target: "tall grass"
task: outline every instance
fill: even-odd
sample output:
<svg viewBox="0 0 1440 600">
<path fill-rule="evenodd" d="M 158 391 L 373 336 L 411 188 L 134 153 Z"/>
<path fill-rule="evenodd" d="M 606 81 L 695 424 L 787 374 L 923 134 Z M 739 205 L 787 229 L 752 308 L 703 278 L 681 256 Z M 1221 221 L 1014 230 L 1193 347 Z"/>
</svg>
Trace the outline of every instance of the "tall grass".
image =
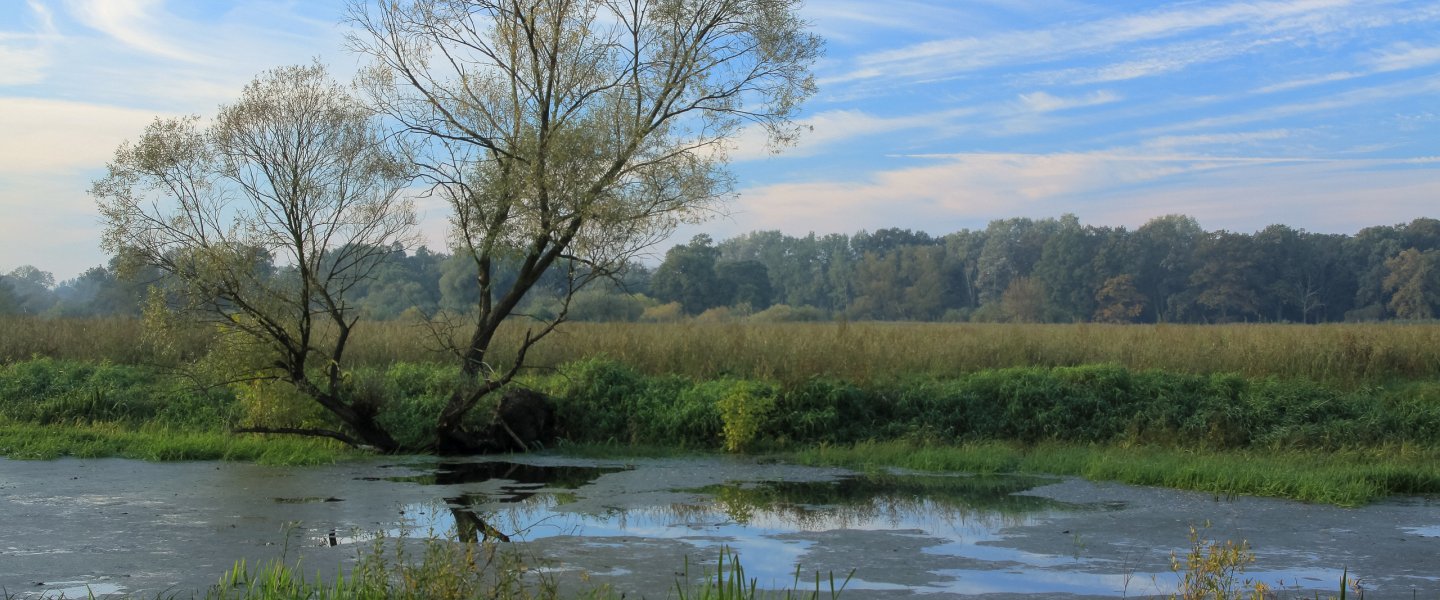
<svg viewBox="0 0 1440 600">
<path fill-rule="evenodd" d="M 308 578 L 299 566 L 275 560 L 253 567 L 242 561 L 222 576 L 219 583 L 204 596 L 209 600 L 343 600 L 361 599 L 392 600 L 557 600 L 563 598 L 615 600 L 627 597 L 601 585 L 564 590 L 553 576 L 531 566 L 532 559 L 515 550 L 480 543 L 455 543 L 432 538 L 420 540 L 421 548 L 415 555 L 409 553 L 407 540 L 379 540 L 360 556 L 357 565 L 347 574 L 342 571 L 326 581 L 318 575 Z M 814 600 L 839 598 L 850 577 L 837 582 L 833 574 L 824 579 L 816 572 L 812 591 L 803 581 L 797 567 L 793 589 L 761 590 L 754 580 L 746 579 L 739 555 L 722 546 L 715 570 L 704 574 L 697 583 L 690 573 L 688 556 L 677 576 L 673 592 L 681 600 Z"/>
<path fill-rule="evenodd" d="M 171 364 L 178 358 L 192 358 L 203 354 L 212 339 L 210 329 L 198 327 L 168 332 L 165 342 L 175 348 L 176 354 L 166 357 L 158 356 L 152 345 L 146 342 L 146 331 L 142 320 L 126 317 L 95 317 L 55 318 L 9 315 L 0 317 L 0 364 L 40 357 L 93 361 L 107 361 L 125 364 Z"/>
<path fill-rule="evenodd" d="M 860 383 L 906 373 L 945 377 L 988 369 L 1028 366 L 1052 367 L 1104 363 L 1140 370 L 1154 369 L 1193 374 L 1234 373 L 1249 377 L 1301 378 L 1349 386 L 1440 377 L 1440 324 L 1235 325 L 1043 325 L 908 323 L 569 323 L 529 353 L 529 364 L 545 368 L 603 355 L 651 374 L 674 374 L 707 379 L 725 376 L 793 382 L 824 376 Z M 139 321 L 122 319 L 48 319 L 0 317 L 0 363 L 40 356 L 141 364 L 160 360 L 139 343 L 144 331 Z M 383 366 L 399 362 L 454 362 L 427 327 L 410 320 L 362 323 L 347 357 L 352 366 Z M 490 357 L 498 365 L 511 361 L 525 331 L 525 321 L 517 320 L 501 330 Z M 168 341 L 181 357 L 202 354 L 210 334 L 198 327 Z"/>
</svg>

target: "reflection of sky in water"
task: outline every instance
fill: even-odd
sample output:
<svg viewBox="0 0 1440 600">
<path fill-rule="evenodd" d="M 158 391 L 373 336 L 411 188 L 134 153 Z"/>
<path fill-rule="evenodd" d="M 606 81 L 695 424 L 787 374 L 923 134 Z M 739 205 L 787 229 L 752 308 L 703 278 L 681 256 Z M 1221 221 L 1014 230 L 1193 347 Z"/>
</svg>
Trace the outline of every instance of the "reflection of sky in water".
<svg viewBox="0 0 1440 600">
<path fill-rule="evenodd" d="M 1410 534 L 1422 537 L 1427 537 L 1440 538 L 1440 525 L 1435 526 L 1417 527 L 1404 528 L 1404 531 Z"/>
<path fill-rule="evenodd" d="M 50 600 L 63 598 L 68 599 L 101 598 L 106 596 L 119 594 L 123 591 L 123 587 L 119 585 L 110 583 L 88 583 L 81 581 L 65 581 L 63 582 L 47 582 L 47 589 L 43 590 L 41 597 Z"/>
<path fill-rule="evenodd" d="M 1153 574 L 1128 573 L 1120 566 L 1112 572 L 1093 572 L 1108 565 L 1089 564 L 1072 556 L 1035 554 L 989 544 L 1002 539 L 1001 528 L 1042 522 L 1061 512 L 1059 508 L 1016 514 L 966 509 L 924 499 L 892 500 L 879 497 L 859 506 L 748 506 L 728 513 L 723 504 L 681 503 L 591 514 L 569 511 L 551 494 L 540 494 L 516 503 L 486 505 L 478 512 L 488 523 L 516 539 L 533 540 L 556 536 L 574 536 L 594 539 L 597 545 L 610 545 L 604 538 L 633 537 L 681 541 L 693 546 L 708 558 L 724 546 L 739 554 L 747 577 L 770 589 L 794 585 L 797 566 L 806 579 L 806 555 L 818 543 L 803 534 L 839 530 L 890 532 L 931 542 L 922 552 L 941 557 L 948 556 L 996 565 L 994 569 L 935 571 L 931 582 L 913 589 L 926 592 L 969 593 L 1006 592 L 1113 594 L 1134 593 L 1141 578 L 1154 591 Z M 415 531 L 454 532 L 456 525 L 450 510 L 416 505 L 405 509 Z M 866 572 L 861 564 L 860 572 L 847 589 L 898 589 L 915 587 L 886 582 L 884 572 Z M 745 524 L 738 523 L 733 512 L 740 512 Z"/>
<path fill-rule="evenodd" d="M 593 547 L 612 547 L 622 552 L 626 544 L 613 538 L 636 538 L 677 541 L 695 548 L 690 560 L 712 565 L 722 546 L 739 555 L 747 577 L 770 589 L 794 586 L 798 566 L 803 584 L 813 576 L 811 551 L 835 550 L 837 544 L 861 544 L 851 555 L 864 562 L 868 537 L 850 541 L 816 541 L 825 532 L 846 530 L 858 535 L 902 536 L 913 541 L 935 570 L 906 585 L 887 580 L 887 572 L 857 564 L 858 574 L 846 588 L 854 590 L 910 589 L 921 594 L 972 594 L 1003 593 L 1104 595 L 1113 596 L 1166 595 L 1175 592 L 1176 574 L 1168 572 L 1138 572 L 1130 561 L 1087 557 L 1078 544 L 1074 553 L 1057 548 L 1058 554 L 1034 553 L 1002 545 L 1006 528 L 1043 524 L 1065 513 L 1118 508 L 1061 503 L 992 493 L 972 503 L 951 493 L 928 497 L 922 493 L 855 495 L 839 498 L 822 494 L 811 504 L 788 495 L 747 494 L 753 487 L 724 487 L 697 492 L 696 501 L 608 510 L 597 514 L 573 510 L 572 502 L 584 489 L 556 494 L 532 489 L 515 496 L 513 487 L 493 495 L 473 494 L 430 505 L 405 506 L 406 525 L 385 535 L 456 535 L 456 514 L 475 515 L 516 541 L 574 535 Z M 1341 578 L 1340 570 L 1312 569 L 1247 572 L 1246 578 L 1278 587 L 1327 587 Z M 1440 527 L 1409 530 L 1416 535 L 1440 535 Z M 355 537 L 339 536 L 339 543 L 357 541 Z"/>
</svg>

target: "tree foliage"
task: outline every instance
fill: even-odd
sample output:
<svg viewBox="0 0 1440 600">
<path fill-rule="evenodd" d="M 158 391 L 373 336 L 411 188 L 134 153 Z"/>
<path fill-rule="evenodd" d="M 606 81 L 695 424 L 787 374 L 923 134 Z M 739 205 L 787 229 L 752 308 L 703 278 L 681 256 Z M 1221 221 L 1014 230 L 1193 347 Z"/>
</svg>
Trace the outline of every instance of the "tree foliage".
<svg viewBox="0 0 1440 600">
<path fill-rule="evenodd" d="M 1384 288 L 1392 294 L 1388 306 L 1400 319 L 1429 319 L 1434 317 L 1434 308 L 1440 301 L 1440 250 L 1429 250 L 1422 252 L 1414 248 L 1410 248 L 1385 261 L 1385 266 L 1389 273 L 1383 281 Z"/>
<path fill-rule="evenodd" d="M 126 271 L 148 266 L 165 273 L 183 315 L 221 325 L 237 344 L 249 348 L 257 360 L 243 376 L 285 380 L 340 419 L 345 431 L 315 432 L 394 451 L 396 442 L 375 422 L 380 407 L 351 396 L 339 366 L 359 318 L 351 294 L 400 250 L 415 220 L 410 204 L 399 195 L 408 173 L 397 149 L 387 143 L 370 112 L 317 66 L 284 67 L 265 73 L 247 85 L 237 102 L 222 107 L 212 123 L 204 126 L 198 116 L 155 120 L 138 139 L 120 146 L 105 175 L 91 187 L 105 223 L 103 246 L 127 260 Z"/>
<path fill-rule="evenodd" d="M 1409 298 L 1424 298 L 1430 279 L 1409 277 L 1412 247 L 1421 257 L 1440 249 L 1440 241 L 1428 234 L 1430 218 L 1392 226 L 1369 227 L 1354 235 L 1313 233 L 1277 224 L 1256 233 L 1206 232 L 1189 257 L 1174 257 L 1191 265 L 1182 275 L 1186 285 L 1167 296 L 1143 291 L 1138 284 L 1147 257 L 1137 233 L 1124 228 L 1089 226 L 1064 216 L 1053 224 L 1038 222 L 1053 233 L 1040 237 L 1041 257 L 1027 274 L 1043 291 L 1042 321 L 1155 322 L 1154 302 L 1173 307 L 1182 314 L 1179 322 L 1257 321 L 1311 323 L 1417 317 L 1424 305 Z M 705 238 L 712 251 L 716 285 L 702 289 L 690 314 L 721 306 L 748 304 L 752 312 L 763 310 L 757 302 L 768 283 L 771 301 L 814 318 L 934 320 L 1009 320 L 1000 300 L 983 301 L 977 286 L 987 229 L 959 231 L 911 245 L 890 245 L 884 253 L 856 252 L 850 234 L 788 236 L 776 231 L 753 232 L 718 242 Z M 348 295 L 366 318 L 387 318 L 439 310 L 460 314 L 473 309 L 478 297 L 473 258 L 418 249 L 401 260 L 391 261 Z M 0 275 L 0 313 L 60 316 L 138 314 L 148 284 L 175 289 L 158 270 L 139 274 L 136 279 L 116 277 L 122 258 L 70 280 L 56 282 L 47 274 L 23 276 L 14 285 L 28 290 L 23 306 L 9 275 Z M 634 260 L 625 268 L 623 280 L 587 290 L 583 319 L 628 320 L 638 305 L 652 314 L 645 319 L 683 317 L 677 302 L 674 315 L 658 309 L 643 295 L 669 302 L 680 298 L 664 290 L 695 239 L 675 247 L 655 273 Z M 552 318 L 563 305 L 556 297 L 570 285 L 568 267 L 562 261 L 544 274 L 534 289 L 546 292 L 526 301 L 517 313 Z M 497 261 L 493 279 L 505 286 L 517 276 L 517 260 Z M 257 267 L 280 273 L 285 268 L 277 263 Z M 26 277 L 42 277 L 40 286 L 24 283 Z M 872 248 L 868 233 L 860 237 Z"/>
<path fill-rule="evenodd" d="M 701 234 L 694 237 L 689 244 L 678 245 L 667 251 L 665 260 L 657 269 L 651 281 L 651 289 L 654 296 L 662 302 L 677 302 L 687 314 L 696 315 L 712 307 L 728 305 L 722 298 L 722 288 L 716 270 L 716 264 L 719 253 L 713 246 L 709 235 Z"/>
<path fill-rule="evenodd" d="M 454 245 L 472 265 L 478 291 L 468 343 L 452 349 L 461 361 L 463 375 L 476 383 L 459 389 L 442 410 L 436 428 L 441 450 L 467 451 L 476 441 L 463 430 L 462 419 L 487 395 L 508 383 L 523 365 L 527 349 L 565 319 L 571 296 L 590 282 L 616 273 L 639 251 L 666 237 L 678 223 L 699 220 L 731 193 L 731 178 L 724 167 L 728 142 L 746 125 L 762 129 L 776 148 L 792 141 L 801 129 L 790 119 L 801 102 L 815 91 L 809 70 L 822 46 L 798 18 L 799 0 L 417 0 L 375 3 L 351 2 L 352 47 L 373 60 L 363 79 L 372 103 L 423 146 L 415 164 L 434 192 L 451 204 Z M 560 293 L 561 309 L 528 333 L 512 365 L 491 365 L 486 356 L 495 332 L 545 274 L 558 267 L 569 279 Z M 507 259 L 518 265 L 513 282 L 499 283 L 495 265 Z"/>
<path fill-rule="evenodd" d="M 1108 278 L 1095 294 L 1096 309 L 1092 320 L 1104 323 L 1125 323 L 1132 322 L 1141 315 L 1145 307 L 1145 299 L 1135 287 L 1133 275 L 1126 274 Z"/>
</svg>

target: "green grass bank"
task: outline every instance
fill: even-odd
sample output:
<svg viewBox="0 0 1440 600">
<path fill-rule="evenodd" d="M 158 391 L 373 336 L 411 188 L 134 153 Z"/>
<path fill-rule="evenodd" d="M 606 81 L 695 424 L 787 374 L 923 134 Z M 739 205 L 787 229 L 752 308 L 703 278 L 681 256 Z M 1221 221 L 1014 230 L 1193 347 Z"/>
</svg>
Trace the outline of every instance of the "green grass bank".
<svg viewBox="0 0 1440 600">
<path fill-rule="evenodd" d="M 1355 506 L 1391 494 L 1440 494 L 1440 382 L 1412 381 L 1360 386 L 1233 374 L 1194 374 L 1106 365 L 985 369 L 944 378 L 920 373 L 856 382 L 821 376 L 791 383 L 752 377 L 655 375 L 610 359 L 585 359 L 522 382 L 556 398 L 562 442 L 602 452 L 656 447 L 707 452 L 781 453 L 801 462 L 869 467 L 898 466 L 927 470 L 1052 473 L 1231 494 L 1255 494 Z M 231 429 L 247 425 L 326 426 L 327 416 L 282 386 L 252 383 L 205 387 L 167 368 L 38 357 L 0 366 L 0 454 L 15 458 L 49 458 L 62 455 L 131 457 L 152 460 L 224 459 L 296 464 L 338 461 L 357 452 L 324 440 L 230 434 Z M 458 374 L 450 367 L 425 362 L 352 369 L 351 385 L 385 401 L 386 426 L 403 441 L 423 440 Z"/>
</svg>

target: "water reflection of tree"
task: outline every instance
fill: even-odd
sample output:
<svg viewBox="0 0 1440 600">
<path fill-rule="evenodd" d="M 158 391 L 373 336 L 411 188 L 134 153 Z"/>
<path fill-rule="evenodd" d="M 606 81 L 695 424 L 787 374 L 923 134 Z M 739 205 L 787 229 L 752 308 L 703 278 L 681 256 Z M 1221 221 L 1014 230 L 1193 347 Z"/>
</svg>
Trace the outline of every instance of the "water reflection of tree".
<svg viewBox="0 0 1440 600">
<path fill-rule="evenodd" d="M 455 539 L 460 542 L 473 543 L 494 540 L 505 542 L 510 542 L 510 537 L 490 524 L 480 512 L 465 504 L 457 503 L 452 500 L 449 508 L 455 523 Z"/>
<path fill-rule="evenodd" d="M 509 541 L 512 536 L 526 537 L 534 528 L 547 525 L 565 526 L 555 523 L 556 507 L 576 500 L 574 493 L 555 493 L 548 492 L 527 494 L 520 498 L 502 500 L 497 508 L 484 508 L 495 503 L 495 498 L 479 493 L 446 499 L 456 524 L 457 541 L 474 541 L 485 538 Z"/>
<path fill-rule="evenodd" d="M 965 524 L 989 527 L 1023 522 L 1032 513 L 1074 507 L 1048 499 L 1018 494 L 1050 480 L 1033 477 L 1001 476 L 890 475 L 878 474 L 830 481 L 730 483 L 689 490 L 714 498 L 704 502 L 680 502 L 641 508 L 611 509 L 603 514 L 574 513 L 564 527 L 579 521 L 608 522 L 622 529 L 652 525 L 722 525 L 727 523 L 809 531 L 867 527 L 879 523 L 896 529 L 906 522 L 931 521 L 957 528 Z M 478 494 L 450 500 L 459 532 L 478 540 L 489 526 L 496 525 L 512 534 L 525 531 L 556 517 L 559 506 L 574 499 L 572 495 L 537 494 L 492 510 L 479 510 L 493 499 Z"/>
<path fill-rule="evenodd" d="M 966 476 L 873 474 L 831 481 L 807 482 L 766 482 L 750 485 L 730 483 L 696 490 L 714 495 L 717 507 L 739 524 L 752 524 L 759 518 L 779 518 L 784 524 L 804 530 L 825 530 L 856 527 L 878 522 L 897 528 L 909 514 L 954 524 L 982 518 L 1018 521 L 1035 512 L 1060 508 L 1062 504 L 1043 498 L 1017 494 L 1049 480 L 1032 477 L 986 475 Z"/>
<path fill-rule="evenodd" d="M 539 485 L 551 488 L 575 489 L 593 482 L 602 475 L 629 470 L 628 467 L 570 466 L 539 465 L 501 461 L 478 461 L 474 462 L 444 462 L 423 466 L 434 470 L 420 475 L 392 477 L 386 480 L 427 485 L 460 485 L 498 480 L 509 481 L 522 486 Z"/>
</svg>

